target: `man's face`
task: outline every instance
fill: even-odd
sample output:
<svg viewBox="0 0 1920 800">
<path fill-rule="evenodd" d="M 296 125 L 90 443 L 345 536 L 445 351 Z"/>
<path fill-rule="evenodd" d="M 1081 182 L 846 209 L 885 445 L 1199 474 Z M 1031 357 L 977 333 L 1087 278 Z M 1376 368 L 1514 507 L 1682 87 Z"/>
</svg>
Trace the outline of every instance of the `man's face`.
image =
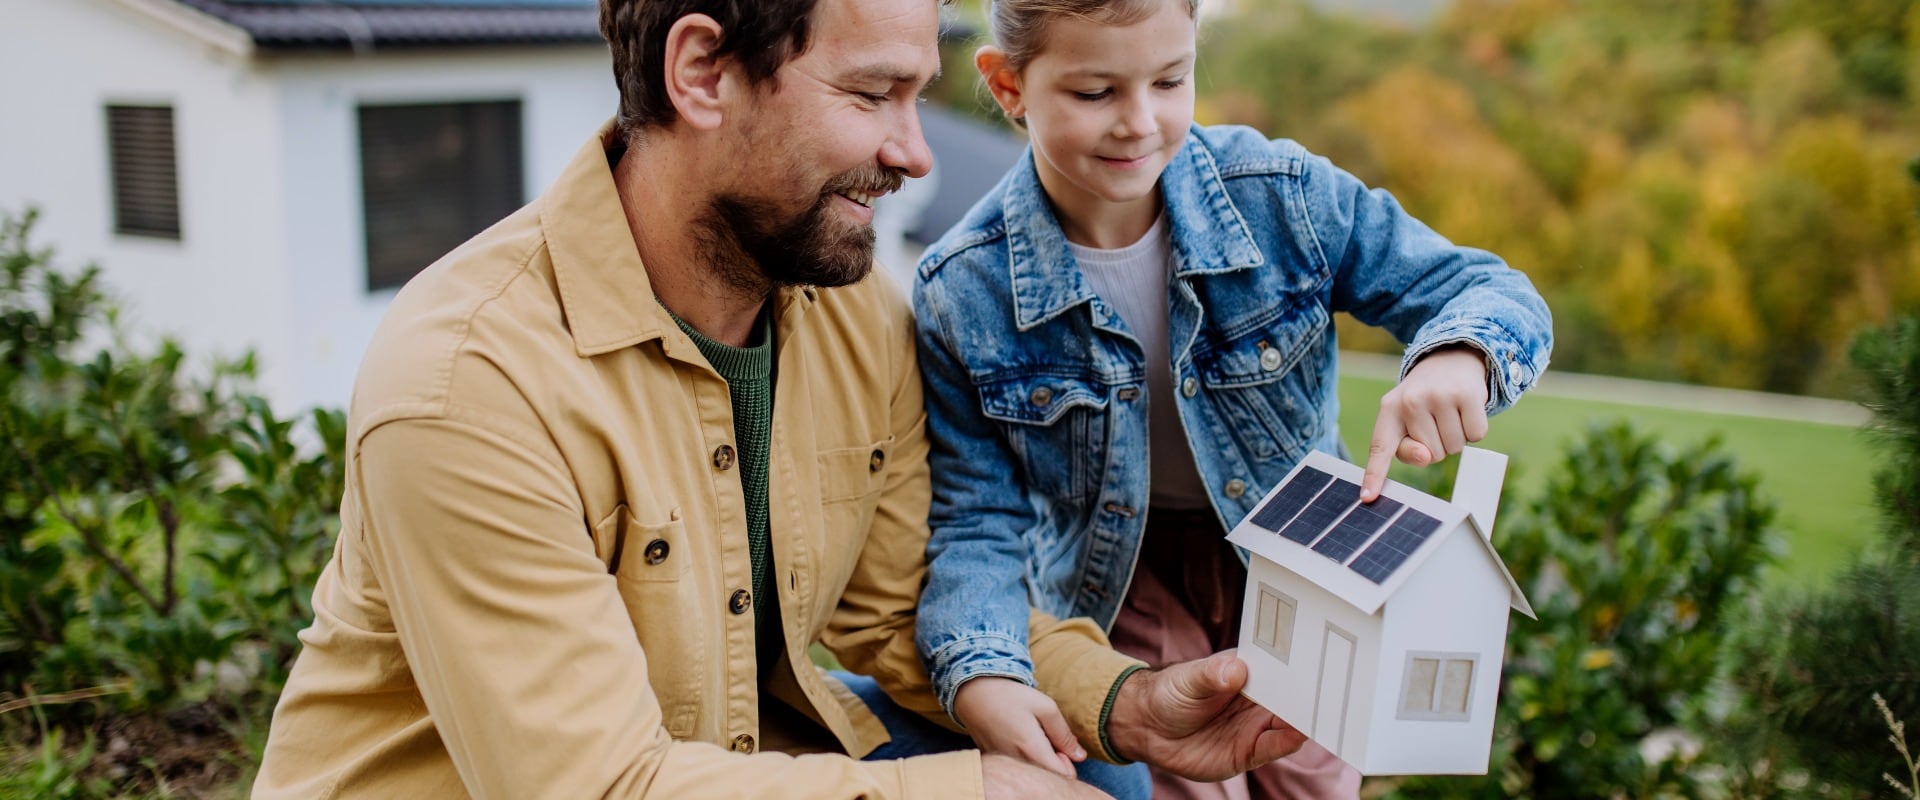
<svg viewBox="0 0 1920 800">
<path fill-rule="evenodd" d="M 897 188 L 905 178 L 925 176 L 932 162 L 920 129 L 917 111 L 919 94 L 938 72 L 938 9 L 935 0 L 820 0 L 811 17 L 809 50 L 781 67 L 773 80 L 759 86 L 736 131 L 731 171 L 710 203 L 707 221 L 712 235 L 732 235 L 766 280 L 778 285 L 840 286 L 859 281 L 871 269 L 874 243 L 872 202 Z"/>
</svg>

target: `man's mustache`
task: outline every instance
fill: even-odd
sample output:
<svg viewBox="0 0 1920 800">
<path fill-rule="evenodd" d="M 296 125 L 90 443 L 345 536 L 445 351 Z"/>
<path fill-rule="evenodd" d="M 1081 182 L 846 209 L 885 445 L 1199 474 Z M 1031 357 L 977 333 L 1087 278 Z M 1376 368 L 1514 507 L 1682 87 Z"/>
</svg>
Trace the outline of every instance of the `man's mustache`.
<svg viewBox="0 0 1920 800">
<path fill-rule="evenodd" d="M 902 171 L 871 165 L 858 168 L 842 174 L 831 181 L 824 190 L 828 193 L 840 193 L 853 192 L 875 195 L 887 194 L 899 190 L 903 184 L 906 176 Z"/>
</svg>

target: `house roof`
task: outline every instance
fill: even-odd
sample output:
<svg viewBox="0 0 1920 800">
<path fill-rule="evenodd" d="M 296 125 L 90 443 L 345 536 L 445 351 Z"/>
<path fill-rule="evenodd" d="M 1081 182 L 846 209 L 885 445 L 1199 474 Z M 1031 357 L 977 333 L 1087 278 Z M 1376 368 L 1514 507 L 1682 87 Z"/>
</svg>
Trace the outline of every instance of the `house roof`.
<svg viewBox="0 0 1920 800">
<path fill-rule="evenodd" d="M 1381 496 L 1405 508 L 1407 514 L 1421 513 L 1439 525 L 1377 583 L 1348 564 L 1365 560 L 1366 554 L 1357 542 L 1338 560 L 1318 549 L 1288 538 L 1269 526 L 1284 526 L 1285 519 L 1257 524 L 1263 513 L 1306 470 L 1329 474 L 1336 483 L 1359 484 L 1364 471 L 1358 466 L 1317 450 L 1301 461 L 1262 501 L 1253 514 L 1235 526 L 1227 539 L 1251 552 L 1280 565 L 1323 588 L 1366 613 L 1373 615 L 1450 536 L 1465 535 L 1477 542 L 1509 589 L 1511 607 L 1532 618 L 1533 610 L 1477 519 L 1466 507 L 1424 493 L 1400 483 L 1388 481 Z M 1349 500 L 1339 505 L 1339 519 L 1352 509 L 1365 509 Z M 1377 542 L 1387 534 L 1366 541 Z"/>
<path fill-rule="evenodd" d="M 600 43 L 597 0 L 169 0 L 244 31 L 258 49 L 268 51 L 326 50 L 519 44 L 539 45 Z"/>
</svg>

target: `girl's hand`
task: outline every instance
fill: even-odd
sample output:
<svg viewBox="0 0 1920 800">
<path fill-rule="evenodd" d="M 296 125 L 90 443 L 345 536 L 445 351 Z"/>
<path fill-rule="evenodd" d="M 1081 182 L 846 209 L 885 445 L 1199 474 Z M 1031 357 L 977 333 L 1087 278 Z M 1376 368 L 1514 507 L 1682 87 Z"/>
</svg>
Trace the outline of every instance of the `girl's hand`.
<svg viewBox="0 0 1920 800">
<path fill-rule="evenodd" d="M 969 680 L 960 687 L 954 702 L 955 717 L 968 729 L 978 747 L 985 753 L 996 753 L 1014 757 L 1069 778 L 1076 777 L 1074 763 L 1085 760 L 1087 754 L 1075 738 L 1055 702 L 1044 694 L 1018 681 L 1004 677 L 986 676 Z"/>
<path fill-rule="evenodd" d="M 1428 466 L 1462 450 L 1467 443 L 1476 442 L 1485 437 L 1488 425 L 1485 407 L 1488 399 L 1486 358 L 1480 350 L 1467 344 L 1439 348 L 1422 357 L 1399 385 L 1383 396 L 1371 442 L 1360 495 L 1361 502 L 1370 503 L 1381 495 L 1392 457 L 1413 466 Z"/>
</svg>

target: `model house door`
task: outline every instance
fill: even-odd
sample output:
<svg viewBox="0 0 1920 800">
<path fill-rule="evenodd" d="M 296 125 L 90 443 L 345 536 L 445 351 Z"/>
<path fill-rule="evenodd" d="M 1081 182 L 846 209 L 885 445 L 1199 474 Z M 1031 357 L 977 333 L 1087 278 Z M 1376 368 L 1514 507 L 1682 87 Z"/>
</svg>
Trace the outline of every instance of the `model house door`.
<svg viewBox="0 0 1920 800">
<path fill-rule="evenodd" d="M 1344 736 L 1357 640 L 1351 635 L 1328 622 L 1325 630 L 1319 672 L 1319 682 L 1310 736 L 1337 756 L 1344 755 Z"/>
</svg>

